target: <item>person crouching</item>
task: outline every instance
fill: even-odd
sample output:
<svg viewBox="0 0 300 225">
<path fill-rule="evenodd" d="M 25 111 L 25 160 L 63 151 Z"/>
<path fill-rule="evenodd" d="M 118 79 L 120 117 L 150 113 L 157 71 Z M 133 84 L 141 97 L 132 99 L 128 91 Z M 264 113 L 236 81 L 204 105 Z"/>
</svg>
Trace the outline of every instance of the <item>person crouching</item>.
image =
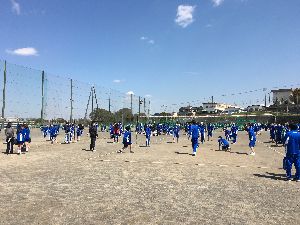
<svg viewBox="0 0 300 225">
<path fill-rule="evenodd" d="M 230 149 L 230 145 L 228 141 L 220 136 L 218 137 L 219 149 L 220 151 L 222 147 L 222 150 L 226 151 L 230 151 L 231 147 Z"/>
</svg>

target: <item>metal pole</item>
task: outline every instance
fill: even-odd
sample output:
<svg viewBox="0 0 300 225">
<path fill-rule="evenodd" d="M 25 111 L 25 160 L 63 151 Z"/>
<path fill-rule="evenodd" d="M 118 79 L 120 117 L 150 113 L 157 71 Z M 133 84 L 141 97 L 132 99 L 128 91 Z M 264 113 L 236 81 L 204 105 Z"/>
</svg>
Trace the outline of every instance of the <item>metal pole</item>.
<svg viewBox="0 0 300 225">
<path fill-rule="evenodd" d="M 70 104 L 71 108 L 70 113 L 70 123 L 72 123 L 73 117 L 73 81 L 74 80 L 70 79 L 71 85 L 71 89 Z"/>
<path fill-rule="evenodd" d="M 144 103 L 143 101 L 144 107 L 144 114 L 146 114 L 146 99 L 144 97 Z"/>
<path fill-rule="evenodd" d="M 148 111 L 148 115 L 150 118 L 150 99 L 149 101 L 149 106 Z"/>
<path fill-rule="evenodd" d="M 137 123 L 139 123 L 140 114 L 141 106 L 141 98 L 139 95 L 139 101 L 138 105 L 139 103 L 139 107 L 137 119 Z"/>
<path fill-rule="evenodd" d="M 131 113 L 133 117 L 133 94 L 130 95 L 131 101 Z"/>
<path fill-rule="evenodd" d="M 4 128 L 4 124 L 5 110 L 5 105 L 6 101 L 5 103 L 6 85 L 6 74 L 7 64 L 5 60 L 4 65 L 4 72 L 3 87 L 3 97 L 2 102 L 3 100 L 2 111 L 2 129 Z"/>
<path fill-rule="evenodd" d="M 265 110 L 267 106 L 267 97 L 265 92 Z"/>
<path fill-rule="evenodd" d="M 98 108 L 98 102 L 96 93 L 95 88 L 94 86 L 94 91 L 93 89 L 96 103 L 96 108 L 98 111 L 99 106 Z"/>
<path fill-rule="evenodd" d="M 140 116 L 141 104 L 141 97 L 139 95 L 139 107 L 138 116 Z"/>
<path fill-rule="evenodd" d="M 297 107 L 297 116 L 299 113 L 299 92 L 300 92 L 298 89 L 296 93 Z"/>
<path fill-rule="evenodd" d="M 94 110 L 94 98 L 93 89 L 94 87 L 91 88 L 92 98 L 92 106 L 91 104 L 92 108 L 92 114 Z"/>
<path fill-rule="evenodd" d="M 42 73 L 42 99 L 41 114 L 41 122 L 43 125 L 44 119 L 44 84 L 45 74 L 43 70 Z"/>
<path fill-rule="evenodd" d="M 111 112 L 111 101 L 110 96 L 108 100 L 109 100 L 109 112 Z"/>
</svg>

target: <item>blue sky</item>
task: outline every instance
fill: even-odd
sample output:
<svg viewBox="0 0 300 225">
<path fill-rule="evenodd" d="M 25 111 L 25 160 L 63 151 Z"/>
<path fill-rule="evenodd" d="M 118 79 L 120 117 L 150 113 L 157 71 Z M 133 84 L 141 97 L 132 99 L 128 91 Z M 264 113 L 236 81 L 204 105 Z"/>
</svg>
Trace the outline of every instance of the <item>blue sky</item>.
<svg viewBox="0 0 300 225">
<path fill-rule="evenodd" d="M 180 104 L 194 101 L 194 105 L 207 100 L 213 94 L 216 101 L 223 101 L 228 103 L 249 104 L 262 103 L 263 92 L 258 91 L 236 96 L 237 93 L 264 88 L 281 87 L 295 85 L 300 82 L 300 0 L 294 0 L 126 0 L 89 0 L 85 1 L 51 0 L 0 0 L 0 59 L 5 59 L 10 62 L 48 71 L 52 73 L 117 89 L 123 92 L 132 91 L 140 96 L 151 95 L 153 111 L 160 111 L 162 105 L 168 105 L 168 109 L 177 108 L 171 104 Z"/>
</svg>

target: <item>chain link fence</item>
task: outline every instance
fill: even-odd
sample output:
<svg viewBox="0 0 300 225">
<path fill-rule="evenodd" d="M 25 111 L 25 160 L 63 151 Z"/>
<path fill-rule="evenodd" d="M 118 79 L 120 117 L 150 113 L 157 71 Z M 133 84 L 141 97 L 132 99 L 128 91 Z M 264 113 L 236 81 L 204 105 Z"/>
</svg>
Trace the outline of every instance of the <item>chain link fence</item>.
<svg viewBox="0 0 300 225">
<path fill-rule="evenodd" d="M 113 114 L 122 112 L 126 109 L 130 111 L 132 115 L 132 121 L 138 115 L 145 117 L 149 116 L 150 112 L 150 100 L 146 98 L 137 96 L 130 93 L 123 93 L 117 90 L 95 84 L 90 84 L 72 79 L 59 76 L 42 71 L 10 63 L 0 60 L 0 95 L 2 107 L 2 120 L 14 119 L 18 120 L 22 119 L 27 120 L 33 119 L 38 120 L 50 120 L 65 119 L 63 120 L 89 119 L 92 111 L 98 109 L 102 109 Z"/>
</svg>

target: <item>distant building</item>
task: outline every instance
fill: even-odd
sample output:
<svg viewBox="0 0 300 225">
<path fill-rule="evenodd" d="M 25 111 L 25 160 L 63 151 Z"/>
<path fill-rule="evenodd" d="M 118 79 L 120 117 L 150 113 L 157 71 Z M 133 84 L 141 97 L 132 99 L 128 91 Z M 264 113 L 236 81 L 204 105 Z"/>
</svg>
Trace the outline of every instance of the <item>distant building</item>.
<svg viewBox="0 0 300 225">
<path fill-rule="evenodd" d="M 273 104 L 280 105 L 286 102 L 290 102 L 290 97 L 292 94 L 293 90 L 291 89 L 280 89 L 276 90 L 271 90 L 271 91 L 273 95 Z"/>
<path fill-rule="evenodd" d="M 21 120 L 19 118 L 15 117 L 6 117 L 5 120 L 7 122 L 18 122 Z"/>
<path fill-rule="evenodd" d="M 220 113 L 224 111 L 226 111 L 224 110 L 230 107 L 233 107 L 231 105 L 223 103 L 219 103 L 212 102 L 208 103 L 203 103 L 203 112 L 212 113 Z"/>
<path fill-rule="evenodd" d="M 201 114 L 203 109 L 203 107 L 199 106 L 201 107 L 186 106 L 188 107 L 181 107 L 179 110 L 178 115 L 183 116 L 195 116 L 197 114 Z"/>
<path fill-rule="evenodd" d="M 250 105 L 252 106 L 248 106 L 247 109 L 248 112 L 253 112 L 264 111 L 266 108 L 264 106 L 260 105 Z"/>
<path fill-rule="evenodd" d="M 239 113 L 243 111 L 244 110 L 240 107 L 236 106 L 231 106 L 227 108 L 222 112 L 224 114 L 228 114 Z"/>
</svg>

